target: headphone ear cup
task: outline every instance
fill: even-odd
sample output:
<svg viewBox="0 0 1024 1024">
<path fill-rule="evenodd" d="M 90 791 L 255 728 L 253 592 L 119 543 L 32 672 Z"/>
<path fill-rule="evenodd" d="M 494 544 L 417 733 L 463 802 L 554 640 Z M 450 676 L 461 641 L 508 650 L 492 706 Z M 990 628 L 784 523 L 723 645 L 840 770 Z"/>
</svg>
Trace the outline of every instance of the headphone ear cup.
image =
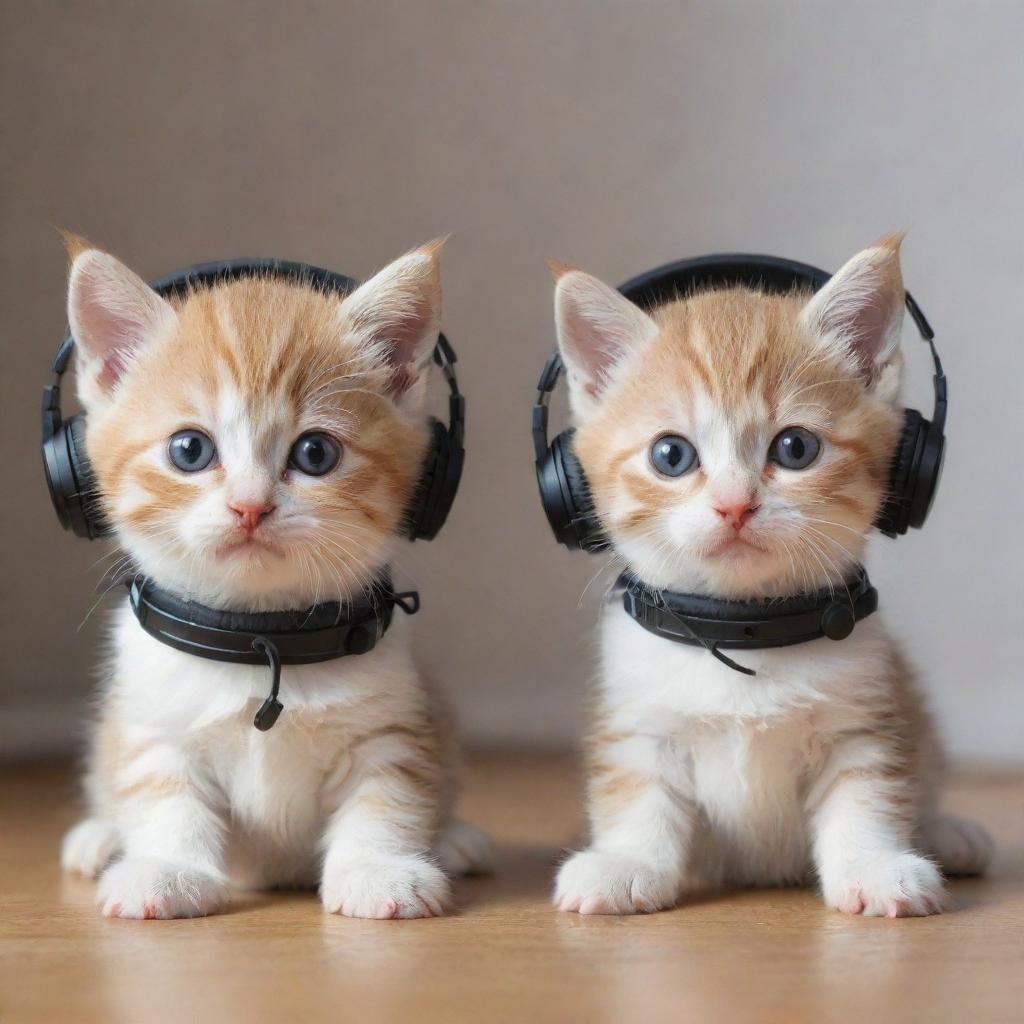
<svg viewBox="0 0 1024 1024">
<path fill-rule="evenodd" d="M 86 422 L 83 414 L 76 414 L 59 425 L 43 444 L 44 467 L 53 506 L 64 528 L 83 538 L 92 539 L 109 535 L 111 531 L 103 515 L 99 504 L 94 474 L 87 456 L 85 440 Z"/>
<path fill-rule="evenodd" d="M 922 421 L 922 430 L 923 436 L 920 453 L 913 470 L 913 488 L 908 519 L 909 525 L 914 528 L 922 528 L 929 513 L 939 486 L 944 465 L 945 449 L 945 438 L 941 426 L 937 427 L 935 421 Z"/>
<path fill-rule="evenodd" d="M 893 537 L 905 534 L 910 525 L 921 525 L 911 522 L 914 493 L 925 439 L 929 425 L 916 409 L 904 409 L 904 427 L 891 464 L 887 496 L 875 520 L 875 526 L 885 535 Z"/>
<path fill-rule="evenodd" d="M 444 524 L 454 502 L 461 478 L 465 455 L 464 447 L 453 440 L 449 430 L 443 423 L 431 418 L 431 441 L 413 497 L 405 516 L 405 535 L 411 540 L 423 539 L 432 541 Z"/>
<path fill-rule="evenodd" d="M 551 444 L 547 457 L 537 465 L 538 484 L 545 513 L 558 541 L 570 549 L 581 549 L 595 552 L 608 548 L 610 543 L 599 522 L 585 474 L 573 450 L 574 430 L 567 430 L 558 435 Z"/>
<path fill-rule="evenodd" d="M 80 535 L 93 539 L 110 535 L 112 530 L 103 514 L 99 499 L 99 494 L 94 473 L 87 455 L 86 442 L 86 420 L 84 414 L 77 414 L 67 421 L 66 428 L 69 440 L 69 452 L 72 469 L 77 485 L 76 500 L 81 509 L 81 516 L 85 532 Z"/>
</svg>

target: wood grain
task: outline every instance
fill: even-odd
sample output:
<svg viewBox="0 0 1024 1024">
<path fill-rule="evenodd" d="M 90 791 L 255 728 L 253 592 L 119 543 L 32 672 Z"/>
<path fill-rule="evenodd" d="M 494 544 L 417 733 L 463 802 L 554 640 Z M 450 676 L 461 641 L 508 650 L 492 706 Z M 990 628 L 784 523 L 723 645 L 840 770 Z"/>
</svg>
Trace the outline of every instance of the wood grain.
<svg viewBox="0 0 1024 1024">
<path fill-rule="evenodd" d="M 324 915 L 312 894 L 241 895 L 227 915 L 196 921 L 138 922 L 103 920 L 93 905 L 93 884 L 60 876 L 57 863 L 58 838 L 75 817 L 74 778 L 65 769 L 6 770 L 0 783 L 0 1022 L 69 1022 L 350 1020 L 435 1022 L 500 1021 L 777 1021 L 781 1022 L 1020 1021 L 1024 1002 L 1024 775 L 962 773 L 951 792 L 948 806 L 986 821 L 1001 847 L 990 879 L 954 883 L 955 910 L 940 918 L 892 921 L 849 918 L 826 910 L 812 892 L 793 890 L 729 892 L 703 898 L 669 913 L 627 920 L 556 914 L 546 901 L 554 863 L 579 831 L 579 780 L 571 760 L 519 755 L 474 760 L 464 805 L 467 816 L 490 829 L 501 846 L 498 876 L 459 884 L 460 912 L 447 919 L 405 922 L 362 922 Z"/>
</svg>

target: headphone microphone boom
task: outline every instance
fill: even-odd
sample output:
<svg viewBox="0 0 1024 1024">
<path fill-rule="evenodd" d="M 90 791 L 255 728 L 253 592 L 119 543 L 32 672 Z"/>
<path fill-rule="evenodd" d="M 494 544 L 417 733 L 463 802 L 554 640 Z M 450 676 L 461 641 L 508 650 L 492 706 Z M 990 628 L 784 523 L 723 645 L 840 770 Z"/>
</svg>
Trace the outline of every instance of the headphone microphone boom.
<svg viewBox="0 0 1024 1024">
<path fill-rule="evenodd" d="M 934 332 L 914 298 L 906 292 L 906 307 L 924 341 L 928 344 L 934 366 L 934 405 L 931 420 L 926 420 L 916 409 L 905 408 L 903 429 L 891 463 L 887 496 L 873 523 L 882 533 L 892 538 L 924 525 L 939 485 L 944 460 L 947 401 L 946 378 L 934 342 Z M 548 441 L 549 401 L 563 368 L 557 350 L 547 361 L 541 375 L 532 416 L 532 429 L 538 486 L 544 511 L 557 540 L 568 548 L 597 552 L 608 548 L 611 543 L 599 520 L 584 472 L 573 449 L 574 430 L 567 429 Z M 817 291 L 831 278 L 829 274 L 813 266 L 776 257 L 745 254 L 719 254 L 674 262 L 639 275 L 620 285 L 619 291 L 638 306 L 649 309 L 703 289 L 740 285 L 772 293 L 784 293 L 801 286 Z"/>
<path fill-rule="evenodd" d="M 63 527 L 80 537 L 91 539 L 109 536 L 113 530 L 103 514 L 101 497 L 85 450 L 85 413 L 78 413 L 65 420 L 61 411 L 61 383 L 73 353 L 74 340 L 69 333 L 60 346 L 53 362 L 54 382 L 44 387 L 42 409 L 42 454 L 47 485 L 55 511 Z M 455 370 L 456 354 L 443 333 L 438 335 L 433 357 L 444 376 L 449 389 L 449 424 L 430 419 L 431 439 L 415 491 L 404 518 L 404 534 L 410 539 L 433 539 L 444 524 L 458 490 L 464 461 L 465 399 L 459 389 Z M 161 278 L 150 286 L 164 298 L 180 297 L 197 288 L 254 276 L 262 276 L 292 280 L 344 296 L 356 288 L 356 280 L 330 270 L 296 262 L 271 259 L 238 259 L 195 265 Z"/>
</svg>

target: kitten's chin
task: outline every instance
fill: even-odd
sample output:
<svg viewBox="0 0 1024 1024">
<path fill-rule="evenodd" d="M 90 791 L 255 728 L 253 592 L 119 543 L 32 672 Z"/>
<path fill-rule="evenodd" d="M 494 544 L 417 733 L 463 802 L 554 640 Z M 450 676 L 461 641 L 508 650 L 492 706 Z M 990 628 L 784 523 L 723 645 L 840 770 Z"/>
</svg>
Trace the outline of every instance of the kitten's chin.
<svg viewBox="0 0 1024 1024">
<path fill-rule="evenodd" d="M 666 560 L 663 554 L 648 557 L 646 553 L 631 557 L 625 552 L 629 569 L 645 582 L 657 588 L 684 593 L 695 593 L 732 600 L 750 600 L 791 596 L 798 593 L 812 592 L 830 585 L 839 585 L 848 573 L 839 565 L 831 573 L 819 565 L 802 565 L 768 548 L 745 543 L 732 543 L 711 551 L 698 553 L 679 551 L 675 558 Z"/>
<path fill-rule="evenodd" d="M 179 558 L 146 558 L 135 552 L 135 561 L 144 576 L 161 588 L 210 607 L 234 611 L 271 611 L 304 609 L 318 603 L 336 601 L 343 603 L 357 597 L 384 572 L 390 551 L 366 552 L 358 565 L 329 563 L 321 553 L 311 549 L 297 553 L 270 545 L 246 544 L 217 549 L 194 557 L 186 554 Z"/>
<path fill-rule="evenodd" d="M 747 547 L 730 547 L 727 551 L 695 560 L 694 567 L 677 575 L 676 579 L 666 589 L 698 593 L 735 600 L 746 600 L 767 597 L 787 596 L 804 587 L 794 581 L 787 567 L 780 566 L 772 555 L 766 551 Z"/>
</svg>

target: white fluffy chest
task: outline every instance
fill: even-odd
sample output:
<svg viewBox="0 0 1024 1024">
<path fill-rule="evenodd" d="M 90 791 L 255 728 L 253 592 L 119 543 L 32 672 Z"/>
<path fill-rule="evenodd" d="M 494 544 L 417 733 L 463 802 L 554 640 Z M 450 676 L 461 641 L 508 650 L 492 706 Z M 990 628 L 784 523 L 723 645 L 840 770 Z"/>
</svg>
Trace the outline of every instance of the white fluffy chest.
<svg viewBox="0 0 1024 1024">
<path fill-rule="evenodd" d="M 706 873 L 752 882 L 793 881 L 802 875 L 807 858 L 807 792 L 823 766 L 838 733 L 856 723 L 865 699 L 880 684 L 888 639 L 874 622 L 862 623 L 854 637 L 838 644 L 826 639 L 788 648 L 728 652 L 740 663 L 755 670 L 754 677 L 740 674 L 717 661 L 704 649 L 675 643 L 648 633 L 614 605 L 607 610 L 602 625 L 602 710 L 616 727 L 664 739 L 671 767 L 690 789 L 702 816 L 699 858 Z"/>
<path fill-rule="evenodd" d="M 809 715 L 792 714 L 777 721 L 756 722 L 739 719 L 705 723 L 690 732 L 693 790 L 702 818 L 704 872 L 754 883 L 798 881 L 807 859 L 806 796 L 810 778 L 819 772 L 823 757 L 820 739 Z"/>
<path fill-rule="evenodd" d="M 367 718 L 371 705 L 375 714 L 402 716 L 403 710 L 419 699 L 419 685 L 402 625 L 397 623 L 375 650 L 365 655 L 308 666 L 284 666 L 280 697 L 285 709 L 271 731 L 260 732 L 252 725 L 254 713 L 268 694 L 271 680 L 269 668 L 212 662 L 176 651 L 144 633 L 127 607 L 118 612 L 109 696 L 127 742 L 147 748 L 147 766 L 184 770 L 229 820 L 232 843 L 259 847 L 261 864 L 278 858 L 297 863 L 313 856 L 351 768 L 350 740 L 375 724 Z"/>
<path fill-rule="evenodd" d="M 210 775 L 224 796 L 234 822 L 251 832 L 265 832 L 271 835 L 300 837 L 321 829 L 322 813 L 320 796 L 327 775 L 346 760 L 340 750 L 319 750 L 302 711 L 295 711 L 288 719 L 284 715 L 271 732 L 262 733 L 255 729 L 221 729 L 207 739 L 218 746 L 215 756 L 208 759 Z"/>
</svg>

